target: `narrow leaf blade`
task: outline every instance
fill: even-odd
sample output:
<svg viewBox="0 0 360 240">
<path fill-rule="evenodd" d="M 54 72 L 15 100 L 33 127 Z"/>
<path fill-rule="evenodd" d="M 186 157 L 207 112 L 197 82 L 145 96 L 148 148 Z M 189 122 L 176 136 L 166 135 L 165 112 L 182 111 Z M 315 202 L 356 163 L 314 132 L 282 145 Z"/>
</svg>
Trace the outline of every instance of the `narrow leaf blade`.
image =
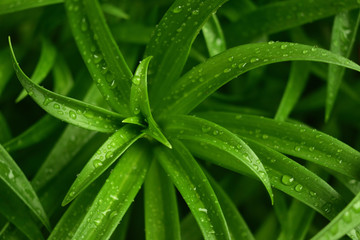
<svg viewBox="0 0 360 240">
<path fill-rule="evenodd" d="M 212 14 L 211 16 L 202 28 L 202 30 L 210 57 L 218 54 L 226 50 L 226 43 L 220 24 L 218 19 L 215 14 Z"/>
<path fill-rule="evenodd" d="M 152 239 L 163 240 L 172 239 L 177 240 L 181 239 L 180 234 L 180 230 L 179 217 L 175 189 L 171 181 L 167 176 L 157 161 L 153 161 L 153 162 L 145 181 L 145 227 L 146 239 Z"/>
<path fill-rule="evenodd" d="M 168 174 L 175 185 L 183 197 L 199 225 L 205 239 L 231 239 L 230 234 L 222 211 L 216 196 L 200 167 L 187 149 L 178 141 L 171 141 L 174 147 L 173 150 L 162 148 L 157 148 L 155 152 L 161 165 Z"/>
<path fill-rule="evenodd" d="M 85 239 L 108 239 L 119 223 L 133 201 L 144 181 L 147 172 L 151 163 L 151 157 L 147 148 L 142 143 L 137 143 L 131 146 L 121 158 L 119 162 L 113 170 L 91 206 L 84 219 L 74 235 L 74 239 L 84 238 Z"/>
<path fill-rule="evenodd" d="M 295 43 L 275 42 L 271 41 L 267 43 L 258 43 L 243 45 L 230 49 L 209 59 L 205 62 L 196 66 L 185 74 L 173 85 L 162 103 L 156 110 L 164 113 L 179 114 L 185 114 L 189 112 L 214 92 L 226 83 L 238 76 L 248 71 L 268 64 L 286 61 L 314 61 L 334 64 L 358 71 L 360 71 L 360 66 L 353 62 L 345 58 L 332 53 L 326 50 L 310 46 Z"/>
<path fill-rule="evenodd" d="M 20 0 L 16 2 L 16 4 L 11 0 L 2 0 L 0 3 L 0 15 L 3 14 L 15 12 L 27 9 L 29 9 L 37 7 L 46 6 L 48 5 L 60 3 L 64 1 L 65 0 L 44 0 L 40 1 L 36 0 Z"/>
<path fill-rule="evenodd" d="M 196 117 L 181 115 L 172 117 L 168 117 L 164 123 L 164 130 L 171 136 L 183 140 L 190 140 L 197 141 L 201 143 L 213 145 L 215 147 L 230 154 L 236 158 L 239 164 L 244 164 L 261 180 L 268 192 L 271 200 L 273 203 L 273 196 L 270 183 L 269 178 L 264 167 L 259 159 L 256 155 L 246 143 L 234 134 L 222 127 L 209 121 Z"/>
<path fill-rule="evenodd" d="M 121 126 L 122 116 L 113 112 L 71 98 L 57 94 L 37 85 L 29 79 L 21 69 L 17 62 L 11 44 L 9 37 L 9 42 L 12 53 L 12 55 L 14 66 L 18 79 L 29 94 L 37 104 L 50 114 L 57 118 L 80 127 L 92 130 L 96 130 L 102 132 L 113 132 Z"/>
<path fill-rule="evenodd" d="M 2 146 L 0 144 L 0 177 L 10 188 L 30 209 L 37 217 L 46 227 L 46 228 L 50 230 L 50 224 L 46 214 L 36 194 L 31 185 L 24 174 L 15 162 Z"/>
<path fill-rule="evenodd" d="M 131 125 L 127 125 L 120 129 L 111 136 L 108 139 L 98 150 L 91 158 L 82 170 L 73 184 L 66 195 L 62 204 L 63 206 L 67 204 L 71 201 L 83 190 L 92 182 L 97 178 L 109 167 L 131 146 L 134 142 L 143 136 L 143 134 L 139 134 L 139 130 L 137 126 Z"/>
</svg>

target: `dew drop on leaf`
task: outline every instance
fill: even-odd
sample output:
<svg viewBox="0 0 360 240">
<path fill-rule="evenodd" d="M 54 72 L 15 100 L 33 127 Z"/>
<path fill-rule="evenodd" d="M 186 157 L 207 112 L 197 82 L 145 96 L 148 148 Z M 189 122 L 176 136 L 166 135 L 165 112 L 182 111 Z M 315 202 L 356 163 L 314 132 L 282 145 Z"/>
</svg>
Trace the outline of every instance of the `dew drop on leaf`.
<svg viewBox="0 0 360 240">
<path fill-rule="evenodd" d="M 352 219 L 351 212 L 347 211 L 343 214 L 342 218 L 344 222 L 349 223 L 353 220 Z"/>
<path fill-rule="evenodd" d="M 251 63 L 255 63 L 255 62 L 259 61 L 259 58 L 251 58 L 250 61 Z"/>
<path fill-rule="evenodd" d="M 173 9 L 173 13 L 180 13 L 182 10 L 182 6 L 178 6 Z"/>
<path fill-rule="evenodd" d="M 69 113 L 69 117 L 75 120 L 77 117 L 76 113 L 74 111 L 70 110 Z"/>
<path fill-rule="evenodd" d="M 295 187 L 295 191 L 300 192 L 302 191 L 303 187 L 301 184 L 297 184 Z"/>
<path fill-rule="evenodd" d="M 93 165 L 96 169 L 97 168 L 103 165 L 102 161 L 98 159 L 97 159 L 93 161 Z"/>
<path fill-rule="evenodd" d="M 294 180 L 294 178 L 290 176 L 286 175 L 283 175 L 281 181 L 283 184 L 289 186 L 293 184 Z"/>
</svg>

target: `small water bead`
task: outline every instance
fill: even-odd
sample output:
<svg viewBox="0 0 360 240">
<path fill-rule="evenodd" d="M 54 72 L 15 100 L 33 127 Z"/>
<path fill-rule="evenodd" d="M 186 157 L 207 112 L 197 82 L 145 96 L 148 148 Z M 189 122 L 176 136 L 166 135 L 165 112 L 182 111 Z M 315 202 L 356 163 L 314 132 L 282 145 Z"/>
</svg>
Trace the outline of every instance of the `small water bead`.
<svg viewBox="0 0 360 240">
<path fill-rule="evenodd" d="M 206 213 L 209 211 L 205 208 L 198 208 L 198 211 Z"/>
<path fill-rule="evenodd" d="M 347 211 L 343 214 L 342 218 L 344 222 L 349 223 L 353 220 L 352 219 L 351 212 Z"/>
<path fill-rule="evenodd" d="M 295 152 L 296 150 L 297 152 L 301 151 L 301 147 L 299 146 L 295 146 L 294 150 L 295 148 Z"/>
<path fill-rule="evenodd" d="M 70 110 L 69 113 L 69 117 L 75 120 L 77 117 L 77 115 L 74 111 Z"/>
<path fill-rule="evenodd" d="M 295 187 L 295 191 L 297 192 L 301 192 L 303 190 L 303 186 L 301 184 L 297 184 Z"/>
<path fill-rule="evenodd" d="M 139 107 L 135 107 L 133 111 L 134 114 L 137 115 L 140 113 L 140 108 Z"/>
<path fill-rule="evenodd" d="M 110 218 L 113 218 L 118 215 L 117 211 L 113 211 L 110 215 Z"/>
<path fill-rule="evenodd" d="M 307 54 L 308 52 L 308 50 L 303 50 L 302 52 L 303 54 Z"/>
<path fill-rule="evenodd" d="M 225 70 L 224 68 L 224 73 L 227 73 L 231 71 L 231 68 L 226 68 Z"/>
<path fill-rule="evenodd" d="M 311 51 L 315 52 L 317 49 L 316 45 L 315 47 L 314 45 L 311 49 Z"/>
<path fill-rule="evenodd" d="M 202 132 L 205 133 L 209 132 L 211 129 L 211 127 L 209 126 L 202 126 Z"/>
<path fill-rule="evenodd" d="M 232 56 L 228 58 L 228 61 L 231 62 L 233 61 L 234 57 Z"/>
<path fill-rule="evenodd" d="M 268 135 L 264 134 L 262 136 L 263 139 L 268 139 L 270 137 Z"/>
<path fill-rule="evenodd" d="M 330 213 L 332 209 L 332 205 L 329 203 L 325 203 L 327 204 L 324 204 L 322 208 L 324 212 L 329 213 Z"/>
<path fill-rule="evenodd" d="M 315 150 L 315 147 L 309 147 L 309 151 L 312 152 Z"/>
<path fill-rule="evenodd" d="M 106 153 L 105 157 L 108 159 L 113 157 L 114 156 L 112 151 L 110 151 Z"/>
<path fill-rule="evenodd" d="M 94 63 L 100 63 L 102 61 L 103 57 L 101 54 L 93 54 Z"/>
<path fill-rule="evenodd" d="M 268 44 L 270 45 L 276 43 L 273 41 L 269 41 Z"/>
<path fill-rule="evenodd" d="M 133 84 L 138 85 L 139 85 L 141 80 L 140 77 L 136 76 L 135 75 L 132 79 Z"/>
<path fill-rule="evenodd" d="M 56 103 L 53 105 L 54 110 L 55 109 L 60 109 L 60 105 Z"/>
<path fill-rule="evenodd" d="M 282 49 L 285 49 L 289 46 L 287 44 L 283 44 L 279 47 Z"/>
<path fill-rule="evenodd" d="M 294 178 L 290 176 L 286 175 L 283 175 L 281 181 L 283 184 L 289 186 L 293 184 L 294 180 Z"/>
<path fill-rule="evenodd" d="M 213 135 L 217 136 L 219 133 L 219 131 L 218 130 L 214 130 L 213 133 Z"/>
<path fill-rule="evenodd" d="M 176 7 L 172 10 L 174 14 L 175 13 L 180 13 L 182 10 L 182 6 L 178 6 Z"/>
<path fill-rule="evenodd" d="M 81 23 L 81 30 L 84 31 L 84 32 L 88 30 L 88 26 L 87 22 L 85 18 L 82 18 Z"/>
<path fill-rule="evenodd" d="M 93 166 L 96 168 L 101 167 L 103 164 L 101 160 L 96 159 L 96 160 L 93 161 Z"/>
<path fill-rule="evenodd" d="M 330 233 L 333 235 L 337 234 L 338 230 L 338 225 L 334 224 L 336 225 L 333 225 L 330 229 Z"/>
<path fill-rule="evenodd" d="M 255 58 L 251 58 L 250 61 L 252 63 L 258 62 L 259 60 L 259 58 L 253 57 Z"/>
<path fill-rule="evenodd" d="M 52 98 L 45 98 L 43 104 L 45 106 L 46 106 L 50 103 L 54 101 L 54 99 Z"/>
</svg>

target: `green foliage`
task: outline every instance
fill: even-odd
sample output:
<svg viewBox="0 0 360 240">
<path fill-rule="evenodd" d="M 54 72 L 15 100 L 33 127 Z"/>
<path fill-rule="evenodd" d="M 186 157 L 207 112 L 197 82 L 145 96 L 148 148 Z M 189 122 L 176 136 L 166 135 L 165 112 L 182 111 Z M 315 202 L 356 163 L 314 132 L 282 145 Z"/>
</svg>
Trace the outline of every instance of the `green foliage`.
<svg viewBox="0 0 360 240">
<path fill-rule="evenodd" d="M 3 0 L 0 4 L 0 96 L 0 239 L 227 239 L 274 239 L 283 240 L 360 238 L 360 141 L 359 82 L 358 48 L 360 41 L 358 31 L 360 2 L 355 0 L 286 0 L 282 1 L 170 0 L 71 0 L 15 1 Z"/>
</svg>

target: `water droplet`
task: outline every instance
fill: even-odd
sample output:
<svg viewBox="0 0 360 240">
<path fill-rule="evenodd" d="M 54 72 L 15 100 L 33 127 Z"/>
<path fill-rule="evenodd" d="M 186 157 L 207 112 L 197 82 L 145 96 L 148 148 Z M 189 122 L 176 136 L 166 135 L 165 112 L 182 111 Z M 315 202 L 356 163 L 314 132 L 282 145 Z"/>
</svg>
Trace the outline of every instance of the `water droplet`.
<svg viewBox="0 0 360 240">
<path fill-rule="evenodd" d="M 316 192 L 310 191 L 310 195 L 313 197 L 314 197 L 318 194 Z"/>
<path fill-rule="evenodd" d="M 301 184 L 297 184 L 295 187 L 295 191 L 299 192 L 302 191 L 303 187 Z"/>
<path fill-rule="evenodd" d="M 133 111 L 134 114 L 137 115 L 140 113 L 140 108 L 139 107 L 135 107 Z"/>
<path fill-rule="evenodd" d="M 82 18 L 81 23 L 81 30 L 84 31 L 84 32 L 88 30 L 88 25 L 85 18 Z"/>
<path fill-rule="evenodd" d="M 219 131 L 218 130 L 214 130 L 213 132 L 213 136 L 214 134 L 215 136 L 219 134 Z"/>
<path fill-rule="evenodd" d="M 8 177 L 10 179 L 14 179 L 14 175 L 12 170 L 9 170 Z"/>
<path fill-rule="evenodd" d="M 231 71 L 231 68 L 226 68 L 224 71 L 224 73 L 227 73 Z"/>
<path fill-rule="evenodd" d="M 330 232 L 333 236 L 334 235 L 338 232 L 338 225 L 334 224 L 336 225 L 334 225 L 330 228 Z"/>
<path fill-rule="evenodd" d="M 173 9 L 173 13 L 180 13 L 182 10 L 182 6 L 178 6 Z"/>
<path fill-rule="evenodd" d="M 353 211 L 357 213 L 360 213 L 360 200 L 356 202 L 352 207 Z"/>
<path fill-rule="evenodd" d="M 206 213 L 209 211 L 205 208 L 198 208 L 198 212 L 199 211 Z"/>
<path fill-rule="evenodd" d="M 110 218 L 113 218 L 118 215 L 117 211 L 113 211 L 110 215 Z"/>
<path fill-rule="evenodd" d="M 98 63 L 102 61 L 103 57 L 101 54 L 93 54 L 94 63 Z"/>
<path fill-rule="evenodd" d="M 299 146 L 295 146 L 294 150 L 295 148 L 295 152 L 296 150 L 297 152 L 301 151 L 301 147 Z"/>
<path fill-rule="evenodd" d="M 327 204 L 324 204 L 322 208 L 324 212 L 329 213 L 330 213 L 332 209 L 332 205 L 329 203 L 325 203 Z"/>
<path fill-rule="evenodd" d="M 270 45 L 276 43 L 273 41 L 269 41 L 268 44 Z"/>
<path fill-rule="evenodd" d="M 55 109 L 60 109 L 60 105 L 56 103 L 53 105 L 54 110 Z"/>
<path fill-rule="evenodd" d="M 113 157 L 113 153 L 114 152 L 110 151 L 106 153 L 105 157 L 108 159 Z"/>
<path fill-rule="evenodd" d="M 228 61 L 231 62 L 233 61 L 234 57 L 232 56 L 228 58 Z"/>
<path fill-rule="evenodd" d="M 255 62 L 259 61 L 259 58 L 254 58 L 256 57 L 250 59 L 251 64 L 252 63 L 256 63 Z"/>
<path fill-rule="evenodd" d="M 46 106 L 53 101 L 55 100 L 52 98 L 45 98 L 43 104 L 45 106 Z"/>
<path fill-rule="evenodd" d="M 282 44 L 280 48 L 283 49 L 285 49 L 289 46 L 286 44 Z"/>
<path fill-rule="evenodd" d="M 352 219 L 351 212 L 347 211 L 343 214 L 342 218 L 344 222 L 349 223 L 353 220 Z"/>
<path fill-rule="evenodd" d="M 307 54 L 308 52 L 308 50 L 303 50 L 302 52 L 303 54 Z"/>
<path fill-rule="evenodd" d="M 264 134 L 262 136 L 263 139 L 268 139 L 270 137 L 268 135 Z"/>
<path fill-rule="evenodd" d="M 282 179 L 281 180 L 283 184 L 289 186 L 293 184 L 294 180 L 294 178 L 290 176 L 286 175 L 283 175 Z"/>
<path fill-rule="evenodd" d="M 193 15 L 198 15 L 199 14 L 199 10 L 195 10 L 193 11 L 192 12 Z"/>
<path fill-rule="evenodd" d="M 315 52 L 317 48 L 316 46 L 315 46 L 311 48 L 311 51 Z"/>
<path fill-rule="evenodd" d="M 132 81 L 135 85 L 139 85 L 140 83 L 140 77 L 136 76 L 135 75 L 132 79 Z"/>
<path fill-rule="evenodd" d="M 96 169 L 97 168 L 103 165 L 102 161 L 98 159 L 97 159 L 93 161 L 93 165 Z"/>
<path fill-rule="evenodd" d="M 206 133 L 210 131 L 211 129 L 211 127 L 209 126 L 202 126 L 202 132 Z"/>
<path fill-rule="evenodd" d="M 69 112 L 70 119 L 71 118 L 75 120 L 77 116 L 75 112 L 71 110 Z"/>
<path fill-rule="evenodd" d="M 315 150 L 315 147 L 309 147 L 309 151 L 311 151 L 311 152 Z"/>
</svg>

